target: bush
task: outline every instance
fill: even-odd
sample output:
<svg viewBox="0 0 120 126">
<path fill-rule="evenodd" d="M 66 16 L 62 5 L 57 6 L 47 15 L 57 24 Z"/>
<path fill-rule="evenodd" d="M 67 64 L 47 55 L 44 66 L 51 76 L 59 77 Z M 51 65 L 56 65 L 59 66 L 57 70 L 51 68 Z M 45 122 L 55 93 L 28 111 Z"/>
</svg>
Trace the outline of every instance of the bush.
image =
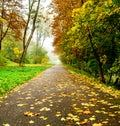
<svg viewBox="0 0 120 126">
<path fill-rule="evenodd" d="M 5 66 L 7 64 L 7 60 L 0 54 L 0 66 Z"/>
</svg>

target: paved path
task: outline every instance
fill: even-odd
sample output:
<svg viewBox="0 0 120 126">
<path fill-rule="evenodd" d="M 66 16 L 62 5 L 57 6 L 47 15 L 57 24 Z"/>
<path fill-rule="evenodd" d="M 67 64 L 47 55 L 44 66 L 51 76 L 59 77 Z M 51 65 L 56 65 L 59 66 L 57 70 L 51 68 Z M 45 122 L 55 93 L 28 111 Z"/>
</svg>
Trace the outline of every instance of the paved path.
<svg viewBox="0 0 120 126">
<path fill-rule="evenodd" d="M 0 106 L 0 126 L 120 126 L 120 100 L 113 97 L 106 93 L 104 93 L 98 88 L 94 87 L 88 83 L 84 82 L 80 76 L 75 74 L 68 73 L 61 65 L 57 65 L 47 70 L 35 78 L 24 84 L 10 93 L 1 101 Z"/>
</svg>

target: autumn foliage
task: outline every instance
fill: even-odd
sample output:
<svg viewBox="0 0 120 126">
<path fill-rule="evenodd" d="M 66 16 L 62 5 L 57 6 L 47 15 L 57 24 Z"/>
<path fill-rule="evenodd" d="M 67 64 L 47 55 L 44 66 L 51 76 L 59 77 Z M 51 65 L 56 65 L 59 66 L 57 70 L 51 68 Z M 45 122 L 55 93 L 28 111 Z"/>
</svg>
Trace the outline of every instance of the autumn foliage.
<svg viewBox="0 0 120 126">
<path fill-rule="evenodd" d="M 99 1 L 97 0 L 77 1 L 78 0 L 72 1 L 67 0 L 63 1 L 53 0 L 52 2 L 54 6 L 53 7 L 53 8 L 55 12 L 53 26 L 54 43 L 53 44 L 55 47 L 55 52 L 59 53 L 61 59 L 63 63 L 71 65 L 89 73 L 93 76 L 98 78 L 99 77 L 102 82 L 113 83 L 118 87 L 119 80 L 120 60 L 120 48 L 119 50 L 120 45 L 119 40 L 120 42 L 119 34 L 120 36 L 120 29 L 119 31 L 120 25 L 120 18 L 119 20 L 120 12 L 120 8 L 118 2 L 116 2 L 111 0 Z"/>
</svg>

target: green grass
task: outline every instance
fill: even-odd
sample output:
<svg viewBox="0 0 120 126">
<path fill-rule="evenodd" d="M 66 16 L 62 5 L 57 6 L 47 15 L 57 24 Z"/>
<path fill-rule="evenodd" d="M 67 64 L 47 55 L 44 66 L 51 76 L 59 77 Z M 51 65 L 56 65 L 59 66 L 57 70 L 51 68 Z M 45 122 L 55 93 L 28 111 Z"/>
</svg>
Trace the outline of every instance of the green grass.
<svg viewBox="0 0 120 126">
<path fill-rule="evenodd" d="M 25 82 L 35 76 L 39 73 L 45 70 L 50 67 L 52 66 L 50 65 L 43 65 L 39 66 L 27 66 L 23 67 L 13 66 L 0 66 L 0 96 L 5 94 L 19 85 L 23 84 Z"/>
</svg>

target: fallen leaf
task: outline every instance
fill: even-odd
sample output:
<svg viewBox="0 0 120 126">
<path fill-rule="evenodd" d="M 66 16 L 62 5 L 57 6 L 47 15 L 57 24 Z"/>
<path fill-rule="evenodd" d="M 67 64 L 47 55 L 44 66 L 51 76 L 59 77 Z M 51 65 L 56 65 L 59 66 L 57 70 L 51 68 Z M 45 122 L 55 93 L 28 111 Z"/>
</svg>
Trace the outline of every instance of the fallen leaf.
<svg viewBox="0 0 120 126">
<path fill-rule="evenodd" d="M 91 98 L 90 101 L 94 101 L 93 102 L 98 100 L 95 98 Z"/>
<path fill-rule="evenodd" d="M 39 110 L 41 111 L 50 111 L 51 109 L 47 107 L 44 107 Z"/>
<path fill-rule="evenodd" d="M 29 123 L 32 124 L 35 122 L 32 120 L 30 120 Z"/>
<path fill-rule="evenodd" d="M 63 93 L 59 94 L 63 97 L 67 97 L 68 95 Z"/>
<path fill-rule="evenodd" d="M 10 124 L 6 123 L 8 124 L 3 124 L 3 126 L 10 126 Z"/>
<path fill-rule="evenodd" d="M 117 115 L 110 113 L 109 112 L 109 116 L 114 117 Z"/>
<path fill-rule="evenodd" d="M 95 123 L 91 126 L 102 126 L 102 124 L 100 122 L 99 124 Z"/>
<path fill-rule="evenodd" d="M 77 123 L 75 124 L 80 126 L 81 123 L 79 122 L 75 122 Z"/>
<path fill-rule="evenodd" d="M 76 122 L 80 120 L 78 116 L 76 115 L 72 115 L 74 114 L 70 113 L 69 112 L 68 117 L 65 118 L 68 120 L 75 121 Z"/>
<path fill-rule="evenodd" d="M 35 116 L 33 112 L 27 111 L 28 112 L 24 112 L 25 117 L 26 116 L 30 116 L 31 117 Z"/>
<path fill-rule="evenodd" d="M 94 104 L 82 103 L 83 106 L 92 107 L 96 106 Z"/>
<path fill-rule="evenodd" d="M 30 109 L 34 109 L 34 107 L 30 107 Z"/>
<path fill-rule="evenodd" d="M 74 109 L 76 113 L 82 113 L 84 111 L 79 108 L 75 107 Z"/>
<path fill-rule="evenodd" d="M 108 123 L 108 121 L 104 121 L 101 123 L 106 124 Z"/>
<path fill-rule="evenodd" d="M 85 120 L 79 123 L 83 125 L 88 123 L 88 119 L 83 119 Z"/>
<path fill-rule="evenodd" d="M 61 116 L 61 112 L 57 112 L 56 115 L 56 117 L 60 117 Z"/>
<path fill-rule="evenodd" d="M 92 112 L 88 110 L 83 111 L 83 114 L 88 114 L 86 115 L 92 114 Z"/>
<path fill-rule="evenodd" d="M 72 92 L 71 94 L 73 97 L 76 93 L 77 92 Z"/>
<path fill-rule="evenodd" d="M 95 116 L 93 116 L 88 119 L 92 121 L 96 120 Z"/>
<path fill-rule="evenodd" d="M 44 116 L 40 116 L 42 117 L 38 117 L 43 120 L 47 120 L 48 118 Z"/>
<path fill-rule="evenodd" d="M 77 106 L 77 104 L 73 104 L 70 106 L 75 107 Z"/>
<path fill-rule="evenodd" d="M 101 113 L 102 112 L 98 110 L 94 111 L 97 113 Z"/>
<path fill-rule="evenodd" d="M 118 108 L 118 106 L 110 106 L 110 108 Z"/>
<path fill-rule="evenodd" d="M 49 124 L 45 125 L 48 126 L 52 126 Z"/>
<path fill-rule="evenodd" d="M 26 104 L 17 104 L 17 106 L 22 107 L 23 106 L 27 106 L 29 104 L 24 103 Z"/>
<path fill-rule="evenodd" d="M 61 119 L 61 121 L 65 121 L 66 120 L 63 116 Z"/>
</svg>

